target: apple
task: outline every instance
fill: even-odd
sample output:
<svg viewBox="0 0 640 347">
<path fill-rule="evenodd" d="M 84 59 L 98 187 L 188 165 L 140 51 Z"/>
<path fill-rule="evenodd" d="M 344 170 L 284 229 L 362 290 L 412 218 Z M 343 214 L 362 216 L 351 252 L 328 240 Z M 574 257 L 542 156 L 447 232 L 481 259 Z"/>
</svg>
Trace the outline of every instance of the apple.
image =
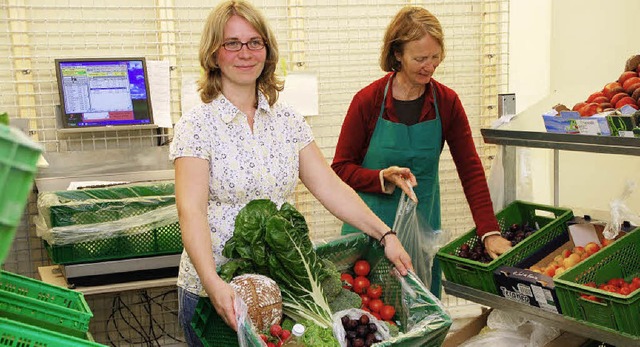
<svg viewBox="0 0 640 347">
<path fill-rule="evenodd" d="M 575 246 L 572 251 L 572 253 L 576 253 L 576 254 L 580 255 L 584 253 L 585 253 L 585 251 L 584 247 L 580 246 Z"/>
<path fill-rule="evenodd" d="M 574 266 L 581 261 L 580 256 L 580 255 L 573 253 L 568 257 L 564 259 L 563 264 L 564 268 L 567 269 L 568 269 Z"/>
<path fill-rule="evenodd" d="M 586 103 L 590 103 L 595 101 L 593 100 L 599 97 L 606 97 L 604 93 L 600 91 L 593 93 L 587 98 Z"/>
<path fill-rule="evenodd" d="M 588 242 L 584 247 L 586 253 L 590 255 L 594 254 L 595 253 L 600 250 L 600 245 L 594 242 Z"/>
<path fill-rule="evenodd" d="M 612 97 L 616 94 L 620 92 L 624 92 L 624 89 L 620 83 L 616 82 L 612 82 L 605 85 L 602 91 L 603 94 L 610 99 Z"/>
<path fill-rule="evenodd" d="M 602 247 L 605 247 L 609 245 L 615 241 L 616 240 L 604 238 L 601 241 Z"/>
<path fill-rule="evenodd" d="M 626 96 L 620 100 L 615 104 L 615 108 L 618 109 L 626 105 L 636 106 L 636 100 L 629 96 Z"/>
<path fill-rule="evenodd" d="M 622 84 L 628 79 L 632 77 L 638 77 L 638 73 L 635 71 L 624 71 L 620 76 L 617 81 L 618 83 Z"/>
<path fill-rule="evenodd" d="M 625 97 L 629 96 L 630 95 L 625 92 L 621 92 L 616 94 L 610 99 L 610 102 L 613 106 L 614 105 L 620 100 Z"/>
</svg>

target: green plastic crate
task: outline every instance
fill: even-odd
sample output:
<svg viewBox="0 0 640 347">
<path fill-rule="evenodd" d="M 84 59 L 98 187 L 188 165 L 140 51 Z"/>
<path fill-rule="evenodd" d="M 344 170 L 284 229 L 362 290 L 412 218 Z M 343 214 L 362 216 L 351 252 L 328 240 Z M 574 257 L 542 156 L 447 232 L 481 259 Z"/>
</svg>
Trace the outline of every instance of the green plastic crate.
<svg viewBox="0 0 640 347">
<path fill-rule="evenodd" d="M 613 278 L 623 278 L 628 282 L 634 277 L 640 277 L 640 229 L 636 229 L 617 241 L 605 247 L 555 278 L 556 292 L 564 315 L 601 329 L 623 334 L 632 337 L 637 338 L 640 346 L 640 289 L 626 296 L 583 285 L 590 282 L 601 284 Z M 599 298 L 600 302 L 593 301 L 580 297 L 582 293 Z"/>
<path fill-rule="evenodd" d="M 101 344 L 52 331 L 4 318 L 0 318 L 0 346 L 5 347 L 102 347 L 106 346 Z"/>
<path fill-rule="evenodd" d="M 85 338 L 89 325 L 89 320 L 93 315 L 82 293 L 53 285 L 5 271 L 0 271 L 0 316 L 17 321 L 81 338 Z"/>
<path fill-rule="evenodd" d="M 451 319 L 441 304 L 420 281 L 416 276 L 405 276 L 409 285 L 415 292 L 415 297 L 408 299 L 410 303 L 403 302 L 401 284 L 391 273 L 392 265 L 384 255 L 384 249 L 379 246 L 378 242 L 363 234 L 351 234 L 316 246 L 316 251 L 319 257 L 330 260 L 335 263 L 340 272 L 351 268 L 358 259 L 365 259 L 371 264 L 371 271 L 368 277 L 372 283 L 377 283 L 383 286 L 383 301 L 394 306 L 396 310 L 396 315 L 402 327 L 417 325 L 412 331 L 373 345 L 377 347 L 392 346 L 410 346 L 433 347 L 441 346 L 452 323 Z M 238 346 L 237 334 L 223 322 L 207 298 L 200 298 L 191 325 L 205 346 Z M 252 346 L 260 346 L 259 337 L 255 334 L 250 333 L 247 337 Z"/>
<path fill-rule="evenodd" d="M 19 224 L 24 211 L 37 169 L 36 165 L 42 151 L 41 147 L 30 139 L 21 131 L 12 127 L 0 124 L 0 264 L 2 264 L 9 250 L 15 235 L 16 228 Z"/>
<path fill-rule="evenodd" d="M 55 237 L 56 228 L 73 227 L 96 227 L 109 230 L 106 226 L 110 223 L 151 213 L 161 208 L 167 208 L 175 205 L 174 182 L 153 182 L 122 185 L 111 187 L 88 189 L 73 191 L 61 191 L 41 193 L 38 197 L 38 228 L 44 229 L 51 233 L 51 237 Z M 130 227 L 124 232 L 110 237 L 62 244 L 55 242 L 55 240 L 45 241 L 45 246 L 53 262 L 57 264 L 72 264 L 181 253 L 183 248 L 180 228 L 176 215 L 176 222 L 153 228 L 146 223 Z"/>
<path fill-rule="evenodd" d="M 436 256 L 439 260 L 445 277 L 448 281 L 499 295 L 497 286 L 494 279 L 494 270 L 501 266 L 514 266 L 530 256 L 557 237 L 568 232 L 567 221 L 573 217 L 573 212 L 569 209 L 550 206 L 521 201 L 514 201 L 496 214 L 500 228 L 503 233 L 508 230 L 511 225 L 515 223 L 522 225 L 526 223 L 539 229 L 496 259 L 488 263 L 466 259 L 456 255 L 463 244 L 473 246 L 479 239 L 475 228 L 459 237 L 440 249 Z"/>
</svg>

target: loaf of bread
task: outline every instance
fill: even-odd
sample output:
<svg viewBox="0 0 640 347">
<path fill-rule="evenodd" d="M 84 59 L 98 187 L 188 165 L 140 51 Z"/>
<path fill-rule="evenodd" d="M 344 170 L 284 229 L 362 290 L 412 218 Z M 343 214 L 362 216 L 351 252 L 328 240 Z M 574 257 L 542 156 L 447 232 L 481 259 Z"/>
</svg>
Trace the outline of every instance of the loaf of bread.
<svg viewBox="0 0 640 347">
<path fill-rule="evenodd" d="M 248 315 L 255 327 L 260 331 L 267 330 L 272 324 L 279 324 L 282 318 L 282 298 L 279 286 L 273 279 L 262 275 L 254 274 L 246 274 L 235 277 L 230 281 L 230 285 L 234 288 L 236 295 L 240 296 L 246 304 L 248 308 Z"/>
</svg>

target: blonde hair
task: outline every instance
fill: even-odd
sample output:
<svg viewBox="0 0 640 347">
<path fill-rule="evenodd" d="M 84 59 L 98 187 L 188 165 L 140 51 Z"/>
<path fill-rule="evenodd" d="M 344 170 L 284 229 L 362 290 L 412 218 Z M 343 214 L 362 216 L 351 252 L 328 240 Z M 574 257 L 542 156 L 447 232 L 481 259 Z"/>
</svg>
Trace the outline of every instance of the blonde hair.
<svg viewBox="0 0 640 347">
<path fill-rule="evenodd" d="M 445 57 L 444 36 L 440 22 L 434 15 L 424 8 L 407 6 L 401 9 L 396 15 L 387 28 L 384 36 L 382 49 L 380 57 L 380 66 L 382 70 L 387 72 L 394 71 L 400 71 L 401 67 L 395 56 L 395 53 L 403 53 L 404 45 L 408 42 L 421 39 L 424 35 L 429 34 L 440 44 L 442 51 L 441 61 Z"/>
<path fill-rule="evenodd" d="M 256 82 L 256 92 L 261 91 L 271 106 L 277 101 L 279 91 L 283 90 L 283 82 L 276 77 L 275 72 L 279 56 L 278 48 L 275 36 L 260 12 L 252 5 L 244 1 L 224 1 L 211 11 L 205 23 L 200 42 L 199 55 L 200 64 L 204 71 L 198 82 L 198 89 L 202 101 L 206 103 L 210 102 L 222 93 L 221 71 L 216 62 L 216 56 L 224 41 L 224 28 L 228 20 L 234 15 L 240 16 L 249 22 L 258 32 L 265 42 L 267 53 L 263 70 Z"/>
</svg>

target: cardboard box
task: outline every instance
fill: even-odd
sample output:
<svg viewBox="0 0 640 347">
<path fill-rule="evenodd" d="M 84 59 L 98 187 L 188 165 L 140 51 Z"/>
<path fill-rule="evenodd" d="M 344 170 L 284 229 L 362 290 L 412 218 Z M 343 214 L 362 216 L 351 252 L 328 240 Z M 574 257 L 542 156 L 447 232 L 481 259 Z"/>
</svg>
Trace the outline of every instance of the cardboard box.
<svg viewBox="0 0 640 347">
<path fill-rule="evenodd" d="M 535 265 L 544 270 L 556 257 L 560 256 L 564 250 L 572 250 L 576 246 L 584 246 L 592 241 L 602 247 L 603 234 L 605 223 L 581 217 L 575 217 L 569 223 L 569 233 L 560 236 L 543 247 L 533 255 L 515 266 L 502 266 L 494 271 L 494 276 L 500 295 L 506 298 L 540 308 L 551 312 L 562 313 L 561 308 L 555 290 L 555 285 L 551 276 L 533 271 L 528 269 Z M 632 230 L 633 226 L 625 226 L 625 230 Z M 617 238 L 621 237 L 626 233 L 622 230 Z"/>
<path fill-rule="evenodd" d="M 590 117 L 581 117 L 577 111 L 560 111 L 559 113 L 555 111 L 552 111 L 548 114 L 544 114 L 542 115 L 545 126 L 547 132 L 573 134 L 602 135 L 610 135 L 611 133 L 606 117 L 604 113 L 594 115 Z"/>
<path fill-rule="evenodd" d="M 486 326 L 487 318 L 491 311 L 492 310 L 487 310 L 476 318 L 457 331 L 449 334 L 446 338 L 441 346 L 444 347 L 458 347 L 466 341 L 479 334 L 482 329 Z M 590 339 L 567 332 L 563 331 L 557 338 L 545 345 L 545 347 L 579 347 L 590 341 Z"/>
</svg>

